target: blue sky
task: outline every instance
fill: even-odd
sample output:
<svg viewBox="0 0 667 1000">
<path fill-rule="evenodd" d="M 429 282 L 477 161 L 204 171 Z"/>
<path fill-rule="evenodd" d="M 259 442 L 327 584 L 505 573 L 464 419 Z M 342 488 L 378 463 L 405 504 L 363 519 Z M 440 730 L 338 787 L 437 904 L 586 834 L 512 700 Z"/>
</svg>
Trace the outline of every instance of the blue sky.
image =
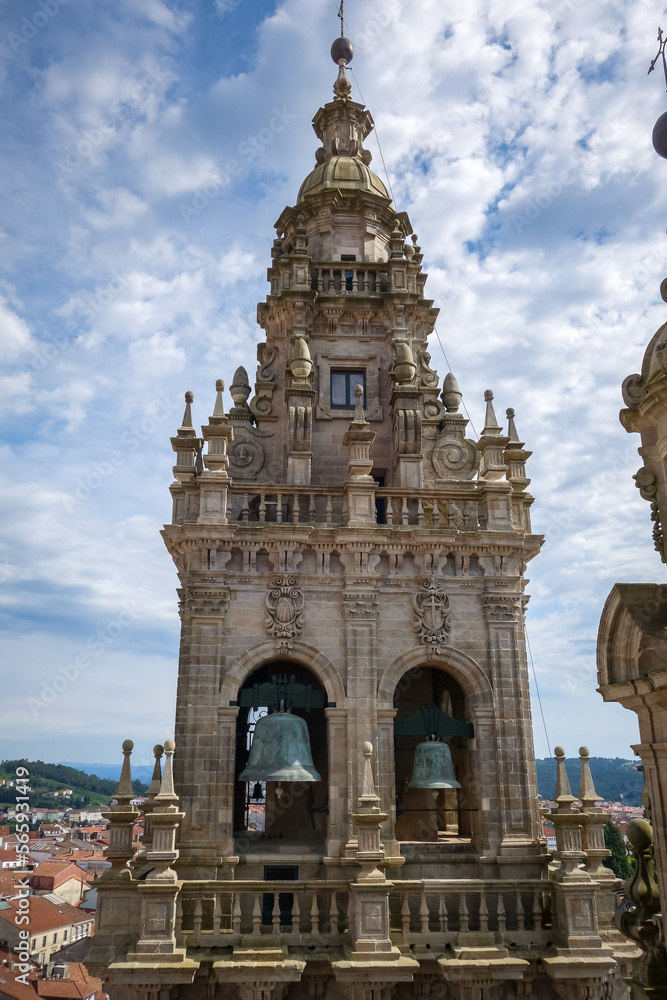
<svg viewBox="0 0 667 1000">
<path fill-rule="evenodd" d="M 256 302 L 263 298 L 274 222 L 314 163 L 313 114 L 330 96 L 335 72 L 328 49 L 338 30 L 335 0 L 117 0 L 113 5 L 89 0 L 0 0 L 2 170 L 0 314 L 0 656 L 4 684 L 0 710 L 0 756 L 114 762 L 123 738 L 135 739 L 139 764 L 173 727 L 178 638 L 174 570 L 158 533 L 170 514 L 171 436 L 180 421 L 184 390 L 193 389 L 198 423 L 212 412 L 215 377 L 230 378 L 239 363 L 254 372 Z M 551 744 L 562 743 L 572 755 L 585 742 L 596 755 L 627 756 L 638 737 L 635 716 L 603 703 L 595 691 L 595 636 L 603 603 L 614 582 L 664 578 L 650 539 L 649 511 L 633 484 L 639 442 L 618 424 L 621 381 L 640 368 L 644 346 L 666 318 L 658 287 L 667 270 L 663 164 L 650 148 L 651 128 L 667 102 L 659 74 L 645 76 L 655 50 L 656 8 L 643 0 L 470 0 L 347 0 L 348 32 L 355 42 L 354 86 L 373 112 L 397 208 L 408 211 L 425 254 L 429 293 L 441 310 L 438 329 L 476 429 L 483 423 L 483 391 L 493 387 L 500 414 L 511 405 L 531 457 L 534 528 L 548 537 L 543 552 L 529 567 L 529 631 Z M 536 750 L 543 757 L 549 748 L 535 707 Z M 435 340 L 431 362 L 444 375 L 447 366 Z"/>
</svg>

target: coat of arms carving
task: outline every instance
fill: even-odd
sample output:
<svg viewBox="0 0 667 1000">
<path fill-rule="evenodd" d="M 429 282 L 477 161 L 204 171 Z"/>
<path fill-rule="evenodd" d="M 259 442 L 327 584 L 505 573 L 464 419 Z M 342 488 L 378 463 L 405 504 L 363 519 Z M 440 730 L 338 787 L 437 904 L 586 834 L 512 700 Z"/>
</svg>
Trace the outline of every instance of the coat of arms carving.
<svg viewBox="0 0 667 1000">
<path fill-rule="evenodd" d="M 292 641 L 303 629 L 304 596 L 298 588 L 296 576 L 279 576 L 274 578 L 274 586 L 267 595 L 265 625 L 270 634 L 279 641 L 282 647 L 292 647 Z"/>
<path fill-rule="evenodd" d="M 414 627 L 423 643 L 428 646 L 435 653 L 442 652 L 451 630 L 451 605 L 449 597 L 442 591 L 442 583 L 432 576 L 421 581 L 421 590 L 414 600 L 413 607 L 415 617 L 414 622 Z"/>
</svg>

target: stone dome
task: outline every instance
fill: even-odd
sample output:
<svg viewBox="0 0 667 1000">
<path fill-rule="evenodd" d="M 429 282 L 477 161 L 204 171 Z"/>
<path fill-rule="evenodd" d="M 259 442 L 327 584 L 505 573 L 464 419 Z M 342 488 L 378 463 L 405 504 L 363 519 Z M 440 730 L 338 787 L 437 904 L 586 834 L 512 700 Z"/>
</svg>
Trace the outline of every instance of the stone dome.
<svg viewBox="0 0 667 1000">
<path fill-rule="evenodd" d="M 307 197 L 335 189 L 345 194 L 352 194 L 364 190 L 383 198 L 391 199 L 387 189 L 379 177 L 364 164 L 361 159 L 351 156 L 332 156 L 314 168 L 304 181 L 299 191 L 297 202 L 301 202 Z"/>
</svg>

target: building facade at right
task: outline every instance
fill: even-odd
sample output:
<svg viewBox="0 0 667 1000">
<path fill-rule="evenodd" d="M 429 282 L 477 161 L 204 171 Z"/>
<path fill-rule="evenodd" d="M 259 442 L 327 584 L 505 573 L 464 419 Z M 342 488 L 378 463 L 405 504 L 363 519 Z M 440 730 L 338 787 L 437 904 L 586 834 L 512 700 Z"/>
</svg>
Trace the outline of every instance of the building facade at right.
<svg viewBox="0 0 667 1000">
<path fill-rule="evenodd" d="M 636 864 L 626 888 L 626 901 L 617 915 L 618 928 L 641 947 L 641 958 L 634 963 L 632 977 L 628 980 L 634 1000 L 664 1000 L 667 996 L 667 957 L 664 918 L 661 901 L 667 900 L 667 584 L 616 584 L 608 596 L 600 623 L 597 654 L 599 691 L 605 701 L 615 701 L 638 715 L 640 742 L 632 748 L 640 760 L 645 779 L 644 800 L 646 819 L 629 823 L 628 836 Z M 640 433 L 642 465 L 634 477 L 640 496 L 649 503 L 654 545 L 663 563 L 667 563 L 667 545 L 662 526 L 667 516 L 667 322 L 658 329 L 646 348 L 640 374 L 629 375 L 622 384 L 624 405 L 619 418 L 628 433 Z M 657 121 L 652 140 L 659 155 L 667 157 L 666 135 L 667 112 Z M 667 303 L 667 278 L 661 283 L 661 296 Z"/>
</svg>

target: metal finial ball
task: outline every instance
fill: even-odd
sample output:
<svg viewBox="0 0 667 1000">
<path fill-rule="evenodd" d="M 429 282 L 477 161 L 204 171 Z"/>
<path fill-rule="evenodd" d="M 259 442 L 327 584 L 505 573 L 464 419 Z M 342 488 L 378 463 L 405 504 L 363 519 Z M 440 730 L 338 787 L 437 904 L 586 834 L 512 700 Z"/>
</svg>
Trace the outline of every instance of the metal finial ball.
<svg viewBox="0 0 667 1000">
<path fill-rule="evenodd" d="M 334 63 L 338 65 L 341 58 L 348 64 L 352 61 L 354 54 L 354 47 L 352 42 L 346 37 L 337 37 L 331 47 L 331 56 Z"/>
<path fill-rule="evenodd" d="M 667 158 L 667 111 L 659 117 L 654 126 L 652 134 L 652 140 L 653 146 L 657 154 L 663 158 Z"/>
</svg>

